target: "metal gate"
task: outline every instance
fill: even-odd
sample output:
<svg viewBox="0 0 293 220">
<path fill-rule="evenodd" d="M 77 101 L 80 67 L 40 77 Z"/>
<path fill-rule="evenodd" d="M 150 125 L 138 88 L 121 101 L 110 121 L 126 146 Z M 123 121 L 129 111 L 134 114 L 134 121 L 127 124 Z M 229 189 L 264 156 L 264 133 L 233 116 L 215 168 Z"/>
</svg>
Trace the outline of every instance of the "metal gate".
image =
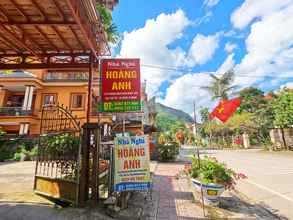
<svg viewBox="0 0 293 220">
<path fill-rule="evenodd" d="M 70 111 L 62 105 L 47 105 L 42 108 L 42 114 L 40 128 L 40 133 L 38 145 L 38 153 L 35 172 L 34 187 L 34 191 L 38 194 L 42 195 L 56 203 L 61 202 L 69 202 L 78 205 L 79 189 L 79 173 L 80 153 L 81 149 L 80 138 L 81 129 L 79 123 L 75 117 L 73 117 Z"/>
</svg>

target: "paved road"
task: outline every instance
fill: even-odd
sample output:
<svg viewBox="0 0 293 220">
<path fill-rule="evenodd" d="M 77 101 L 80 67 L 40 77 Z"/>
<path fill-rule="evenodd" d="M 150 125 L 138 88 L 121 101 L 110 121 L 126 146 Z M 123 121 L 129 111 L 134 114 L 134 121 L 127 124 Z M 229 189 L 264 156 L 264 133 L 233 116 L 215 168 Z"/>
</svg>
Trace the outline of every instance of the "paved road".
<svg viewBox="0 0 293 220">
<path fill-rule="evenodd" d="M 211 150 L 200 153 L 206 153 L 211 156 L 215 156 L 218 160 L 223 161 L 228 165 L 234 168 L 236 171 L 245 173 L 248 177 L 246 181 L 241 181 L 238 185 L 238 189 L 257 203 L 265 206 L 275 213 L 285 216 L 290 219 L 293 219 L 293 156 L 292 152 L 284 153 L 277 153 L 263 152 L 255 149 L 253 150 L 235 150 L 231 151 L 225 150 Z M 189 151 L 189 154 L 192 150 L 185 150 L 185 153 Z"/>
</svg>

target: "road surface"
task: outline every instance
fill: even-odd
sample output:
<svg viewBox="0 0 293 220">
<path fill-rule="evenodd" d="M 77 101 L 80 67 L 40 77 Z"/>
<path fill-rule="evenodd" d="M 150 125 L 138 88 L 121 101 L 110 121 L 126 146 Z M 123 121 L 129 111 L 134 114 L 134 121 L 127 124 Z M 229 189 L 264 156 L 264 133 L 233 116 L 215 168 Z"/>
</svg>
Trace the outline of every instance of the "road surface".
<svg viewBox="0 0 293 220">
<path fill-rule="evenodd" d="M 252 149 L 254 150 L 217 150 L 201 151 L 201 155 L 205 154 L 216 157 L 219 160 L 224 162 L 229 166 L 239 172 L 245 173 L 248 177 L 248 179 L 240 182 L 237 187 L 238 190 L 243 193 L 258 204 L 261 204 L 275 213 L 286 217 L 289 219 L 293 219 L 293 155 L 291 151 L 287 153 L 283 152 L 278 153 L 272 152 L 264 152 L 260 150 Z M 192 150 L 183 150 L 183 154 L 190 154 Z"/>
</svg>

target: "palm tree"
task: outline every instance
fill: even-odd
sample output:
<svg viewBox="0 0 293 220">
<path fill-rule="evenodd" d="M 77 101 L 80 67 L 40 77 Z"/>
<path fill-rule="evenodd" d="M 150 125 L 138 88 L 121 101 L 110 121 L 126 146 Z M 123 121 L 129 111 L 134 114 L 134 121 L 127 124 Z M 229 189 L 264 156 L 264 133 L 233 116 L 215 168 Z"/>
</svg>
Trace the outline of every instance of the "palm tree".
<svg viewBox="0 0 293 220">
<path fill-rule="evenodd" d="M 211 84 L 208 86 L 206 86 L 200 87 L 206 90 L 212 94 L 212 100 L 219 98 L 222 100 L 228 99 L 228 95 L 231 91 L 231 90 L 235 88 L 235 86 L 231 86 L 232 83 L 234 79 L 234 75 L 235 75 L 233 70 L 228 70 L 230 71 L 225 72 L 222 76 L 218 77 L 216 75 L 212 74 L 210 74 L 213 80 Z"/>
<path fill-rule="evenodd" d="M 104 28 L 105 31 L 107 35 L 107 41 L 113 43 L 117 43 L 118 39 L 119 41 L 119 36 L 116 25 L 113 22 L 111 12 L 103 5 L 99 3 L 97 3 L 96 6 L 97 10 L 99 11 L 100 15 Z"/>
</svg>

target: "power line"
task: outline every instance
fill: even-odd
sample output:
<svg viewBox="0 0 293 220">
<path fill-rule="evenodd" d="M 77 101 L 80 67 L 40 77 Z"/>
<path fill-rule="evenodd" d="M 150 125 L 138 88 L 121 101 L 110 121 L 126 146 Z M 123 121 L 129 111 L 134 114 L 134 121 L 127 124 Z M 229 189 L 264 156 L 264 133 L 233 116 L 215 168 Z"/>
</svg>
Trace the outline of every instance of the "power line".
<svg viewBox="0 0 293 220">
<path fill-rule="evenodd" d="M 162 66 L 146 64 L 142 64 L 141 66 L 148 68 L 158 69 L 170 71 L 174 71 L 184 73 L 194 73 L 194 69 L 193 71 L 192 68 L 184 68 L 168 66 Z M 239 74 L 241 73 L 235 74 L 235 77 L 253 78 L 271 78 L 276 79 L 274 78 L 286 79 L 293 78 L 293 76 L 282 76 L 264 75 L 255 75 L 241 74 Z M 209 73 L 213 73 L 216 75 L 222 75 L 220 74 L 215 74 L 215 72 L 211 72 Z"/>
</svg>

